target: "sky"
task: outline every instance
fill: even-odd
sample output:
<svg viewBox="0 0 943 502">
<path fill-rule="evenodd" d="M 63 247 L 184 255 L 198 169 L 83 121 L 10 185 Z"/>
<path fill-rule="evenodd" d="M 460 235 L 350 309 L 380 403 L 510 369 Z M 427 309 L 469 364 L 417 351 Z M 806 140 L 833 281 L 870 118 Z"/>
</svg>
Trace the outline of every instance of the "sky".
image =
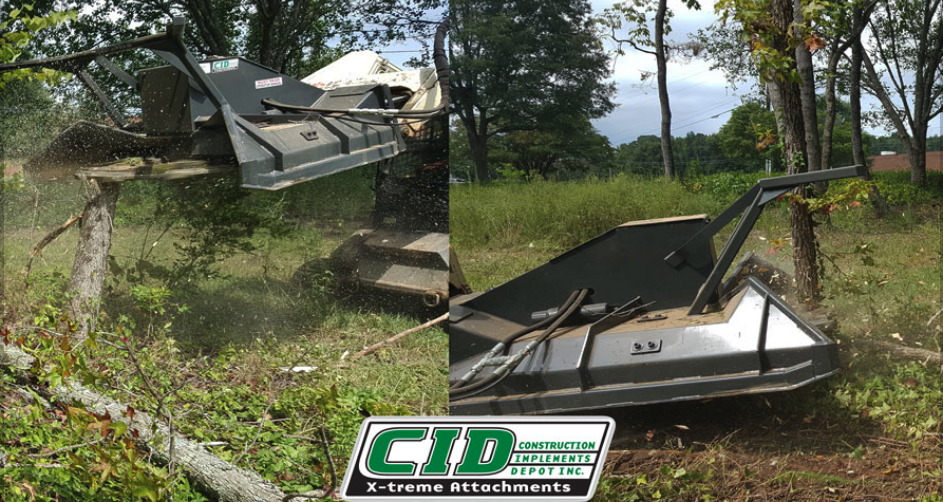
<svg viewBox="0 0 943 502">
<path fill-rule="evenodd" d="M 672 117 L 672 136 L 683 136 L 690 131 L 707 134 L 715 132 L 729 119 L 731 109 L 741 104 L 742 97 L 751 94 L 755 87 L 748 84 L 738 85 L 736 90 L 729 88 L 724 73 L 719 70 L 710 70 L 710 63 L 699 58 L 688 62 L 668 60 L 668 86 Z M 608 137 L 613 146 L 633 141 L 640 135 L 660 135 L 660 108 L 654 77 L 642 84 L 641 75 L 643 71 L 653 72 L 657 69 L 654 56 L 638 52 L 626 47 L 626 54 L 615 59 L 612 80 L 618 85 L 615 101 L 621 105 L 607 117 L 593 121 L 599 132 Z M 668 4 L 674 15 L 670 40 L 681 41 L 701 28 L 705 28 L 717 19 L 712 1 L 702 1 L 701 11 L 692 11 L 683 6 L 681 0 L 669 0 Z M 603 0 L 591 0 L 595 12 L 600 13 L 614 2 Z M 869 96 L 863 94 L 862 107 L 865 111 L 878 102 Z M 865 130 L 882 136 L 886 131 L 865 126 Z"/>
</svg>

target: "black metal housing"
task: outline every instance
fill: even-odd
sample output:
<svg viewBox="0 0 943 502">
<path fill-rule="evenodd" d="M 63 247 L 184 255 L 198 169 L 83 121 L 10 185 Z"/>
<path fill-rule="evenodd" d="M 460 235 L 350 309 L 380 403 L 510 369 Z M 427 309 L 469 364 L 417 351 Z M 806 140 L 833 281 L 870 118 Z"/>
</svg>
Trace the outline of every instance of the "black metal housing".
<svg viewBox="0 0 943 502">
<path fill-rule="evenodd" d="M 829 376 L 838 371 L 839 364 L 836 344 L 798 316 L 764 285 L 749 277 L 728 299 L 724 311 L 702 319 L 686 316 L 683 309 L 656 312 L 667 317 L 652 321 L 612 319 L 561 331 L 526 358 L 520 366 L 491 393 L 450 402 L 450 415 L 543 414 L 707 398 L 792 389 Z M 453 376 L 465 374 L 478 359 L 473 357 L 452 365 L 450 372 Z M 524 339 L 511 346 L 512 354 L 528 342 Z"/>
<path fill-rule="evenodd" d="M 73 176 L 77 168 L 103 165 L 127 157 L 152 157 L 168 163 L 180 160 L 205 160 L 212 166 L 239 166 L 245 188 L 272 190 L 394 157 L 406 147 L 395 119 L 375 113 L 351 117 L 340 114 L 322 114 L 265 107 L 261 100 L 269 98 L 291 105 L 324 109 L 364 109 L 393 111 L 389 88 L 385 85 L 354 86 L 323 91 L 241 58 L 216 58 L 199 63 L 183 44 L 185 20 L 175 17 L 165 33 L 148 36 L 107 47 L 59 57 L 0 65 L 0 72 L 13 69 L 44 67 L 76 74 L 86 87 L 100 100 L 117 128 L 87 122 L 77 124 L 62 134 L 46 152 L 25 165 L 24 172 L 35 180 L 55 180 Z M 108 70 L 142 95 L 143 127 L 128 121 L 87 71 L 93 62 Z M 143 48 L 166 60 L 169 66 L 144 70 L 137 79 L 112 64 L 107 55 Z"/>
<path fill-rule="evenodd" d="M 642 221 L 621 225 L 519 277 L 486 292 L 454 298 L 450 304 L 450 384 L 455 387 L 449 411 L 454 414 L 517 414 L 552 413 L 792 389 L 838 372 L 836 344 L 799 316 L 766 286 L 752 277 L 719 299 L 721 281 L 757 219 L 764 205 L 799 185 L 867 174 L 863 165 L 825 171 L 764 179 L 713 221 L 701 216 Z M 595 304 L 622 305 L 610 313 L 557 329 L 547 340 L 528 351 L 524 349 L 538 336 L 535 332 L 517 339 L 499 353 L 525 354 L 523 359 L 492 386 L 462 394 L 458 389 L 478 379 L 509 359 L 495 356 L 493 346 L 550 314 L 573 290 L 589 288 L 593 292 L 583 309 Z M 715 262 L 712 236 L 742 213 L 739 223 Z"/>
</svg>

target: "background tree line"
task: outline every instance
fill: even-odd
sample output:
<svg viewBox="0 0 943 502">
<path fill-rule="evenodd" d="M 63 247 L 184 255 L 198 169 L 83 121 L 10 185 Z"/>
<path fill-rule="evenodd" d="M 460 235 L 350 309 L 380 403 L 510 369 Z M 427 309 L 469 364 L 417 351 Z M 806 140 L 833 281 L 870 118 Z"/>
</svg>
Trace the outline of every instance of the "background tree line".
<svg viewBox="0 0 943 502">
<path fill-rule="evenodd" d="M 578 179 L 590 176 L 605 178 L 621 173 L 654 176 L 663 175 L 662 139 L 656 135 L 643 135 L 630 142 L 614 146 L 585 120 L 580 123 L 576 122 L 556 132 L 547 129 L 496 134 L 491 139 L 488 155 L 489 173 L 493 179 L 504 176 L 526 178 Z M 758 100 L 752 100 L 733 109 L 727 122 L 714 134 L 692 132 L 672 138 L 673 165 L 675 174 L 681 178 L 725 172 L 762 172 L 769 160 L 772 172 L 782 172 L 784 168 L 781 149 L 776 143 L 758 148 L 766 131 L 776 130 L 775 114 Z M 832 167 L 854 165 L 850 103 L 840 99 L 836 103 L 836 116 L 832 138 Z M 476 180 L 474 163 L 471 158 L 467 138 L 461 125 L 454 123 L 451 140 L 451 168 L 454 177 L 464 180 Z M 865 157 L 871 157 L 886 152 L 907 153 L 898 136 L 875 136 L 864 131 L 862 138 Z M 927 152 L 943 151 L 943 138 L 937 134 L 927 138 Z M 820 114 L 824 117 L 826 102 L 821 97 L 817 104 Z M 826 125 L 819 120 L 819 131 Z"/>
<path fill-rule="evenodd" d="M 776 171 L 785 168 L 781 148 L 785 130 L 781 89 L 795 89 L 795 108 L 803 123 L 801 144 L 792 145 L 802 154 L 803 169 L 814 170 L 865 162 L 866 157 L 890 150 L 908 155 L 914 184 L 926 182 L 926 152 L 939 149 L 939 136 L 929 136 L 930 124 L 943 111 L 943 81 L 936 72 L 943 61 L 943 26 L 940 21 L 940 1 L 903 0 L 831 2 L 796 0 L 781 4 L 769 1 L 730 0 L 716 3 L 717 22 L 694 34 L 671 36 L 672 13 L 665 0 L 618 1 L 601 13 L 593 13 L 588 2 L 563 0 L 538 6 L 526 0 L 460 0 L 453 2 L 454 134 L 452 149 L 456 176 L 471 178 L 470 164 L 475 166 L 475 178 L 486 182 L 500 170 L 513 169 L 528 177 L 554 175 L 559 178 L 614 171 L 654 173 L 659 165 L 666 176 L 683 175 L 693 161 L 700 166 L 719 165 L 718 169 L 757 170 L 770 160 Z M 738 108 L 722 130 L 712 135 L 691 134 L 681 139 L 672 135 L 666 61 L 701 57 L 726 74 L 731 85 L 751 84 L 769 112 L 761 117 L 755 108 Z M 659 64 L 656 76 L 661 112 L 661 135 L 640 137 L 628 145 L 609 145 L 587 121 L 606 114 L 614 108 L 609 57 L 631 51 L 653 55 Z M 883 128 L 892 134 L 875 139 L 863 131 L 866 124 Z M 879 108 L 862 110 L 862 91 L 876 98 Z M 699 2 L 685 1 L 684 8 L 700 9 Z M 542 35 L 538 28 L 552 29 L 553 36 Z M 660 154 L 650 144 L 657 138 Z M 606 41 L 618 44 L 607 50 Z"/>
</svg>

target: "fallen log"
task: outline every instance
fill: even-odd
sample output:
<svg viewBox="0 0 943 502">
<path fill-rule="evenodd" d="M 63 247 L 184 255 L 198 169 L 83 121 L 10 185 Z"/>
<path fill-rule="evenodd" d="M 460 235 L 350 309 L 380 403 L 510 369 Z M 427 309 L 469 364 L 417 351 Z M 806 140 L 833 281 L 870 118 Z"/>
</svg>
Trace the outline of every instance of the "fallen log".
<svg viewBox="0 0 943 502">
<path fill-rule="evenodd" d="M 448 320 L 450 314 L 446 313 L 439 317 L 425 323 L 393 336 L 388 339 L 368 347 L 353 356 L 352 361 L 369 354 L 379 349 L 411 334 L 421 331 Z"/>
<path fill-rule="evenodd" d="M 127 406 L 87 388 L 73 379 L 66 379 L 61 386 L 50 389 L 42 388 L 39 393 L 50 399 L 74 405 L 81 404 L 88 410 L 100 414 L 109 413 L 113 421 L 120 421 L 128 425 L 129 430 L 137 430 L 139 442 L 149 447 L 158 463 L 167 464 L 171 459 L 171 445 L 173 445 L 173 459 L 176 465 L 183 466 L 189 479 L 198 490 L 212 500 L 223 502 L 280 502 L 287 497 L 279 488 L 256 473 L 242 469 L 213 455 L 201 445 L 177 434 L 171 435 L 167 425 L 142 412 L 134 413 L 132 418 L 123 415 L 127 410 Z M 14 346 L 0 343 L 0 365 L 14 369 L 19 377 L 28 380 L 29 374 L 26 370 L 34 365 L 35 358 Z"/>
<path fill-rule="evenodd" d="M 861 339 L 853 340 L 854 345 L 862 346 L 871 350 L 890 353 L 899 357 L 914 360 L 924 364 L 931 363 L 937 366 L 943 365 L 943 355 L 939 352 L 880 341 Z"/>
</svg>

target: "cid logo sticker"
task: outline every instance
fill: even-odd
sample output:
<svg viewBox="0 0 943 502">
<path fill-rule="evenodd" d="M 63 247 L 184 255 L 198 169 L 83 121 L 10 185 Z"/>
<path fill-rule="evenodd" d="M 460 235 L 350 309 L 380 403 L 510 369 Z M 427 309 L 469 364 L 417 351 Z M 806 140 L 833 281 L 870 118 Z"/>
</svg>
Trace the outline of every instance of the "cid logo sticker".
<svg viewBox="0 0 943 502">
<path fill-rule="evenodd" d="M 363 423 L 341 491 L 341 498 L 352 501 L 435 500 L 452 500 L 587 501 L 593 495 L 614 430 L 614 421 L 607 417 L 370 417 Z"/>
</svg>

